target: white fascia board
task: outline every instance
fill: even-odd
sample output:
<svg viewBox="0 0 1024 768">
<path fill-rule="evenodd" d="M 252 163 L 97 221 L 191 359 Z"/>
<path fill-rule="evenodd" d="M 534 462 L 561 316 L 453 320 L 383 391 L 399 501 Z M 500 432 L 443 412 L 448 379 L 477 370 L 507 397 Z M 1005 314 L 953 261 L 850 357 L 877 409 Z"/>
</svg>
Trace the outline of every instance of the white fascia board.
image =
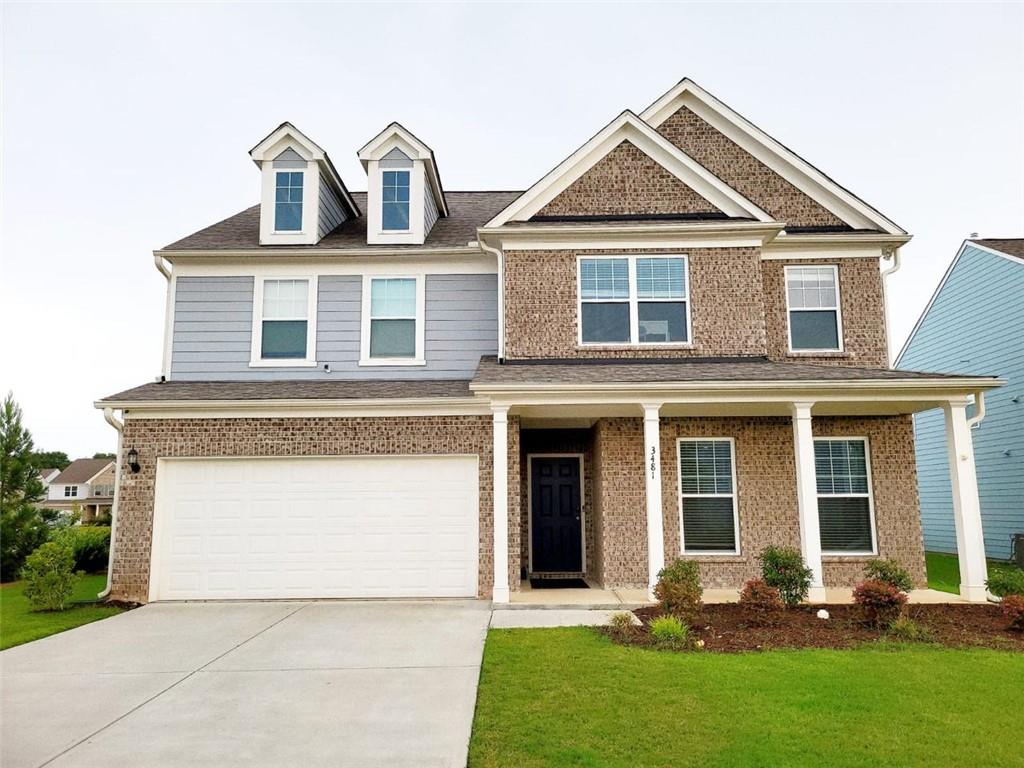
<svg viewBox="0 0 1024 768">
<path fill-rule="evenodd" d="M 245 258 L 206 260 L 186 260 L 176 265 L 176 274 L 180 277 L 250 276 L 284 278 L 298 274 L 318 277 L 329 276 L 372 274 L 376 275 L 433 274 L 497 274 L 497 263 L 493 255 L 478 252 L 448 257 L 420 255 L 403 258 L 379 256 L 371 260 L 366 258 L 329 259 L 295 258 L 264 259 L 257 262 Z"/>
<path fill-rule="evenodd" d="M 487 223 L 484 228 L 498 227 L 509 221 L 524 221 L 529 219 L 624 141 L 628 141 L 653 159 L 682 182 L 730 216 L 754 219 L 761 222 L 773 222 L 771 216 L 680 150 L 632 112 L 626 110 Z"/>
<path fill-rule="evenodd" d="M 838 217 L 856 228 L 877 228 L 890 234 L 906 234 L 905 230 L 865 202 L 844 188 L 728 106 L 687 78 L 680 82 L 641 113 L 641 117 L 655 129 L 682 106 L 686 106 L 724 135 Z"/>
<path fill-rule="evenodd" d="M 474 245 L 430 248 L 398 248 L 383 246 L 360 248 L 276 248 L 272 246 L 264 246 L 259 249 L 231 250 L 158 250 L 153 253 L 176 265 L 232 261 L 275 260 L 290 263 L 307 260 L 312 261 L 371 258 L 375 260 L 389 258 L 411 261 L 439 258 L 469 258 L 476 257 L 493 262 L 492 257 L 475 244 Z"/>
<path fill-rule="evenodd" d="M 910 240 L 910 236 L 877 235 L 850 233 L 823 234 L 817 235 L 793 235 L 783 232 L 762 250 L 762 260 L 798 259 L 803 258 L 852 258 L 856 257 L 883 258 Z"/>
<path fill-rule="evenodd" d="M 269 135 L 250 150 L 250 156 L 257 164 L 269 160 L 273 160 L 279 153 L 279 147 L 282 143 L 295 144 L 296 151 L 307 160 L 323 160 L 326 156 L 325 151 L 308 137 L 289 122 L 285 122 L 273 131 Z"/>
<path fill-rule="evenodd" d="M 122 410 L 125 419 L 165 419 L 189 417 L 220 418 L 331 417 L 386 417 L 444 415 L 491 415 L 489 403 L 481 397 L 461 398 L 327 400 L 224 400 L 196 401 L 98 401 L 93 405 L 99 409 L 110 408 Z"/>
<path fill-rule="evenodd" d="M 784 225 L 777 222 L 718 222 L 682 223 L 646 222 L 641 224 L 570 224 L 560 225 L 544 224 L 509 227 L 491 227 L 478 229 L 478 237 L 489 237 L 499 240 L 502 250 L 546 250 L 626 248 L 630 249 L 649 248 L 761 247 L 779 234 Z"/>
</svg>

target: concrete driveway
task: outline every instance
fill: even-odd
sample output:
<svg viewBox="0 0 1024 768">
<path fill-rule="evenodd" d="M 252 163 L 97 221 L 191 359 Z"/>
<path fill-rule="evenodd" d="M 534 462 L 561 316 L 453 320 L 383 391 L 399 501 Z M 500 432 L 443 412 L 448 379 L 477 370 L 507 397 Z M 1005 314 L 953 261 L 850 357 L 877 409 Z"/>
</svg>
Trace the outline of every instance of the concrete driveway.
<svg viewBox="0 0 1024 768">
<path fill-rule="evenodd" d="M 439 602 L 255 602 L 154 604 L 0 653 L 0 763 L 6 768 L 29 766 L 264 766 L 465 766 L 483 646 L 490 613 L 489 604 L 475 601 Z"/>
</svg>

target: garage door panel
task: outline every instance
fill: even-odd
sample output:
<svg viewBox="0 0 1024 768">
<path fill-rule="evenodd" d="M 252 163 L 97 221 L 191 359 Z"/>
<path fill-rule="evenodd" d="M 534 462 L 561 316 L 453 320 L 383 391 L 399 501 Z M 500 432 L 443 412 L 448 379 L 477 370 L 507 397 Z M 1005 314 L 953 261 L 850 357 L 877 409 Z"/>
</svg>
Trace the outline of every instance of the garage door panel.
<svg viewBox="0 0 1024 768">
<path fill-rule="evenodd" d="M 476 592 L 478 560 L 478 471 L 475 457 L 308 458 L 163 460 L 158 467 L 152 599 L 473 596 Z"/>
</svg>

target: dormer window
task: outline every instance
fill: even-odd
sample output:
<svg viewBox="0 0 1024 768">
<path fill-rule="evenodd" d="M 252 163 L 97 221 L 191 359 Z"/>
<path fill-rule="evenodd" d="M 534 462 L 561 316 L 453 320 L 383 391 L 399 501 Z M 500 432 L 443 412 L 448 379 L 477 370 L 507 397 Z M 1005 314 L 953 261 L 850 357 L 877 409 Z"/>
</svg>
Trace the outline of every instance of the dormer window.
<svg viewBox="0 0 1024 768">
<path fill-rule="evenodd" d="M 410 213 L 410 198 L 411 172 L 407 170 L 384 170 L 382 174 L 382 229 L 388 231 L 409 231 Z"/>
<path fill-rule="evenodd" d="M 279 232 L 294 231 L 301 231 L 302 225 L 303 181 L 304 175 L 302 171 L 276 171 L 275 222 L 274 230 Z"/>
</svg>

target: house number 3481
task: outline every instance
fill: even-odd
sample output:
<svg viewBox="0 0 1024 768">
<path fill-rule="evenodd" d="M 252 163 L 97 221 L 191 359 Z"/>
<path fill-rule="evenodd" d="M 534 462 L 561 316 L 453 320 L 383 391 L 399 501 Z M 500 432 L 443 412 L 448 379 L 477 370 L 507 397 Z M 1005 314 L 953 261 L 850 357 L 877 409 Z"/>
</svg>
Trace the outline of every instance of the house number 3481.
<svg viewBox="0 0 1024 768">
<path fill-rule="evenodd" d="M 656 471 L 656 458 L 657 450 L 655 446 L 652 445 L 650 455 L 650 476 L 652 480 L 655 479 Z"/>
</svg>

